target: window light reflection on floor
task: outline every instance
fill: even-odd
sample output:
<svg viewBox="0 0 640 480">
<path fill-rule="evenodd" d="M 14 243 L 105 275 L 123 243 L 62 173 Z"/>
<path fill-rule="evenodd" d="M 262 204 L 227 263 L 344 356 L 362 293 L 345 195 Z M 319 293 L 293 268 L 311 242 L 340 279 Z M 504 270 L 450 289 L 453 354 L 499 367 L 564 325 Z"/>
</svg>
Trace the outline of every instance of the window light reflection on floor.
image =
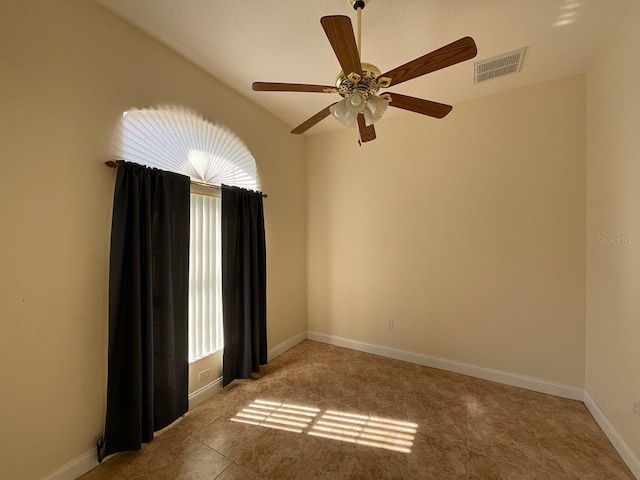
<svg viewBox="0 0 640 480">
<path fill-rule="evenodd" d="M 305 432 L 309 435 L 406 453 L 410 453 L 417 430 L 418 425 L 415 423 L 361 414 L 348 413 L 335 410 L 327 410 L 321 414 L 321 409 L 280 402 L 262 400 L 257 399 L 238 413 L 231 421 L 299 433 Z"/>
<path fill-rule="evenodd" d="M 300 406 L 278 402 L 260 400 L 256 400 L 230 420 L 231 421 L 261 426 L 298 433 L 302 433 L 310 423 L 319 413 L 321 409 Z"/>
</svg>

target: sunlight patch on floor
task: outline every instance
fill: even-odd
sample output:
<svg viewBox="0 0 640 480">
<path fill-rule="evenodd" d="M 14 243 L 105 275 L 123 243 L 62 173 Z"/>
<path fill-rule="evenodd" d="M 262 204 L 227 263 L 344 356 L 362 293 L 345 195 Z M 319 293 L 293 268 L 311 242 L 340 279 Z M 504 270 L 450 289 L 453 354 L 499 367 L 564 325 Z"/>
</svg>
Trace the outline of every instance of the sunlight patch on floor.
<svg viewBox="0 0 640 480">
<path fill-rule="evenodd" d="M 410 453 L 417 430 L 418 425 L 415 423 L 368 415 L 343 412 L 335 410 L 327 410 L 322 413 L 321 409 L 287 403 L 257 399 L 239 412 L 230 421 L 298 433 L 307 433 L 308 435 L 406 453 Z"/>
<path fill-rule="evenodd" d="M 302 433 L 319 413 L 320 409 L 301 406 L 278 402 L 260 400 L 256 400 L 240 411 L 231 421 L 261 426 L 298 433 Z"/>
</svg>

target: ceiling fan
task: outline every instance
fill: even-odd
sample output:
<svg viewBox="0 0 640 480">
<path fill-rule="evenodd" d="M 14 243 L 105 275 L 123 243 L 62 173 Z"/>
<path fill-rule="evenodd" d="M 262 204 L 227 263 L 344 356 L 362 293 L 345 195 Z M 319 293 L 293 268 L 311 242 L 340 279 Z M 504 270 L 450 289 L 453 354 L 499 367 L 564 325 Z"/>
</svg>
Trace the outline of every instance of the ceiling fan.
<svg viewBox="0 0 640 480">
<path fill-rule="evenodd" d="M 332 104 L 314 115 L 291 131 L 294 134 L 302 134 L 328 116 L 332 115 L 343 124 L 353 127 L 358 126 L 361 142 L 368 142 L 376 138 L 374 123 L 381 118 L 388 106 L 394 107 L 437 118 L 443 118 L 452 110 L 452 106 L 431 101 L 390 92 L 379 94 L 380 88 L 387 88 L 432 72 L 448 67 L 475 57 L 477 53 L 477 46 L 471 37 L 465 37 L 387 72 L 382 74 L 376 66 L 368 63 L 361 63 L 361 12 L 369 0 L 348 0 L 357 13 L 357 43 L 350 18 L 339 15 L 321 17 L 321 24 L 343 70 L 338 74 L 335 86 L 286 83 L 254 82 L 252 86 L 254 91 L 307 92 L 338 94 L 344 98 Z"/>
</svg>

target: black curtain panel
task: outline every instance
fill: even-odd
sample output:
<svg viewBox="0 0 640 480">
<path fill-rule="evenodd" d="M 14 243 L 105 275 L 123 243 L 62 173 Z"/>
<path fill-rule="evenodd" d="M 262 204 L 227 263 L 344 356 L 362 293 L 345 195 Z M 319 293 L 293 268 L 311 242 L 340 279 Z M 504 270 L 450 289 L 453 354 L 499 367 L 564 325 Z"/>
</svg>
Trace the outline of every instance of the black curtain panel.
<svg viewBox="0 0 640 480">
<path fill-rule="evenodd" d="M 188 411 L 188 293 L 190 182 L 189 177 L 125 162 L 119 162 L 114 197 L 111 244 L 109 291 L 109 331 L 107 409 L 104 436 L 98 442 L 99 459 L 116 452 L 141 449 L 141 444 L 152 440 L 154 432 L 167 426 Z"/>
<path fill-rule="evenodd" d="M 222 185 L 222 196 L 221 230 L 222 238 L 222 287 L 224 343 L 223 366 L 223 387 L 235 379 L 251 377 L 252 372 L 258 372 L 260 365 L 267 364 L 266 317 L 266 253 L 262 194 L 256 192 Z"/>
</svg>

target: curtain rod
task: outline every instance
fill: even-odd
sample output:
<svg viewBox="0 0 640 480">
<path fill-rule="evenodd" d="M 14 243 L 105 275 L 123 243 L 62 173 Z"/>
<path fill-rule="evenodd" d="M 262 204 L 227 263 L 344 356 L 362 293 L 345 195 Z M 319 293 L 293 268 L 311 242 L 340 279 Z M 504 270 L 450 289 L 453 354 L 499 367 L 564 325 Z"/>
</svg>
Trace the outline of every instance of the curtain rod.
<svg viewBox="0 0 640 480">
<path fill-rule="evenodd" d="M 195 185 L 214 189 L 218 190 L 222 190 L 220 186 L 214 185 L 207 183 L 203 182 L 199 182 L 191 180 L 191 184 Z M 118 161 L 110 160 L 107 161 L 103 163 L 110 168 L 117 168 L 118 166 Z M 261 193 L 262 198 L 268 198 L 268 194 Z"/>
</svg>

